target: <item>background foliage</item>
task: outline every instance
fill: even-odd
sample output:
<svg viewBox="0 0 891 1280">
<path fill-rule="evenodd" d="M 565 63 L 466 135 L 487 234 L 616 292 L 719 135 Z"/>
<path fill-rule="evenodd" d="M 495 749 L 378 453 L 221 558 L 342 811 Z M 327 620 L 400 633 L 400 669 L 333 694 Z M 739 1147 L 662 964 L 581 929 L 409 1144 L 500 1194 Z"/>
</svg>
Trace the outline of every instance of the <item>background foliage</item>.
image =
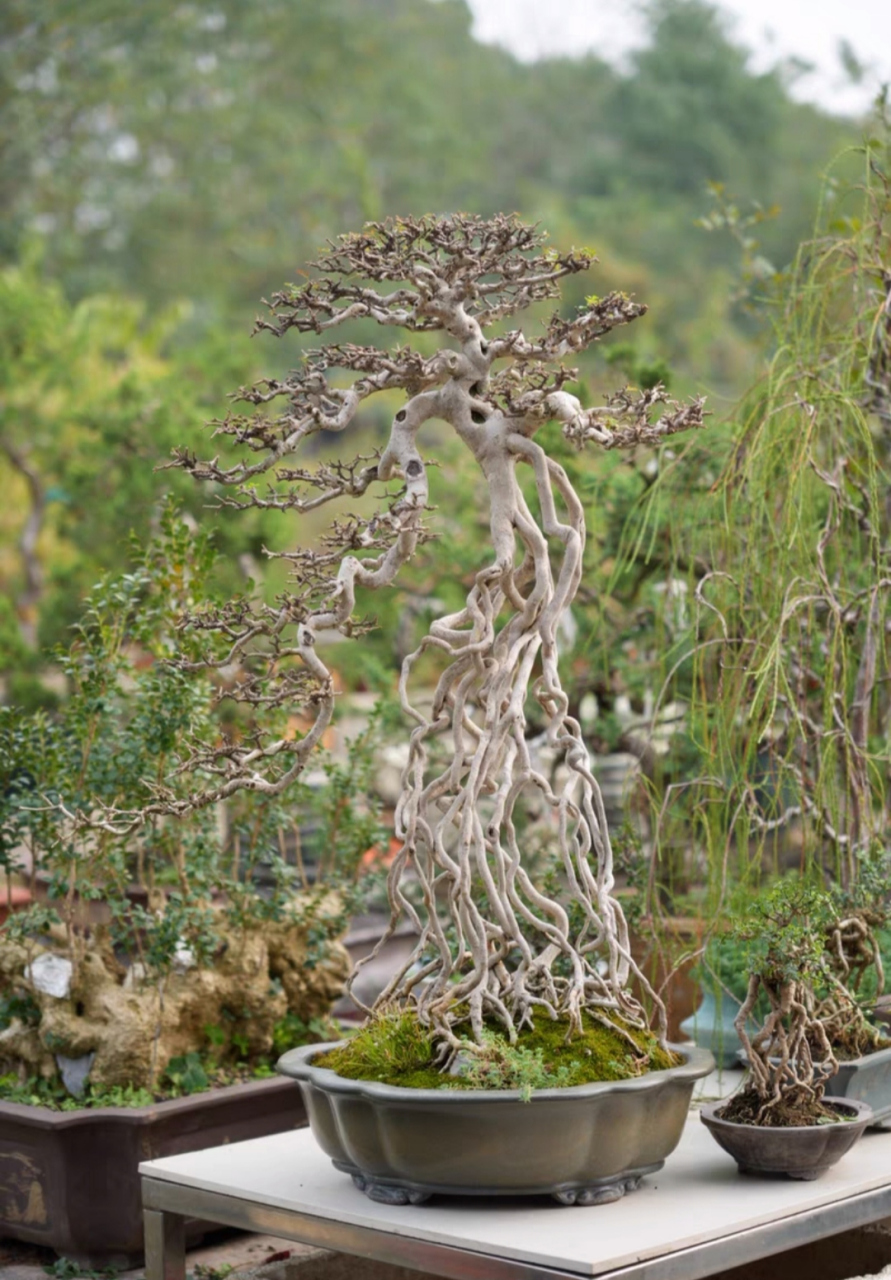
<svg viewBox="0 0 891 1280">
<path fill-rule="evenodd" d="M 280 375 L 300 359 L 297 342 L 251 344 L 247 333 L 256 308 L 330 236 L 384 214 L 514 210 L 545 223 L 557 245 L 594 244 L 603 265 L 565 291 L 567 310 L 593 289 L 624 288 L 651 306 L 622 342 L 608 339 L 580 370 L 583 399 L 625 380 L 642 387 L 670 379 L 676 393 L 707 392 L 715 424 L 701 439 L 654 456 L 578 460 L 555 436 L 549 441 L 586 499 L 590 537 L 569 678 L 577 712 L 596 696 L 590 739 L 598 751 L 631 750 L 642 758 L 659 837 L 694 817 L 709 867 L 722 866 L 729 816 L 772 769 L 768 823 L 789 798 L 776 749 L 767 768 L 761 743 L 790 659 L 777 649 L 738 675 L 717 721 L 711 709 L 730 678 L 708 625 L 770 629 L 781 611 L 784 584 L 812 573 L 813 540 L 791 545 L 799 508 L 811 523 L 825 519 L 827 494 L 813 470 L 852 456 L 877 530 L 886 524 L 875 503 L 887 445 L 867 429 L 859 388 L 869 308 L 851 329 L 866 277 L 856 258 L 866 217 L 841 195 L 862 172 L 859 123 L 830 117 L 789 97 L 790 67 L 755 74 L 707 0 L 651 0 L 648 42 L 621 71 L 592 56 L 525 64 L 473 41 L 464 0 L 276 0 L 125 4 L 120 0 L 8 0 L 0 49 L 0 476 L 8 500 L 0 517 L 0 674 L 7 703 L 45 706 L 72 687 L 47 665 L 53 645 L 67 646 L 88 589 L 101 575 L 133 568 L 130 531 L 142 545 L 159 528 L 162 492 L 172 491 L 192 521 L 212 531 L 221 554 L 213 573 L 230 589 L 280 586 L 262 551 L 315 539 L 318 526 L 214 512 L 213 498 L 154 468 L 177 443 L 202 451 L 201 423 L 225 412 L 226 394 L 262 375 Z M 345 684 L 384 688 L 430 612 L 456 603 L 483 550 L 476 477 L 461 467 L 444 432 L 429 444 L 443 463 L 431 482 L 438 536 L 380 612 L 381 630 L 338 662 Z M 848 714 L 857 677 L 847 653 L 865 637 L 869 611 L 848 622 L 840 615 L 868 585 L 870 541 L 849 509 L 833 555 L 854 572 L 836 627 Z M 793 457 L 794 505 L 770 501 L 786 491 L 785 450 L 802 439 L 802 405 L 814 403 L 832 427 Z M 661 709 L 692 706 L 666 754 L 653 751 L 653 698 Z M 353 453 L 381 442 L 392 406 L 384 405 L 350 444 Z M 730 404 L 755 381 L 740 416 L 747 446 L 734 460 L 735 424 L 722 424 Z M 816 248 L 797 251 L 811 236 L 824 170 L 836 156 Z M 865 750 L 875 780 L 885 727 L 878 700 Z M 756 616 L 748 617 L 751 581 L 779 562 Z M 827 741 L 820 775 L 831 792 L 839 771 Z M 735 714 L 752 698 L 757 718 L 741 736 Z M 773 359 L 767 379 L 757 382 L 765 349 Z M 827 656 L 814 653 L 814 674 L 823 680 Z M 775 298 L 772 321 L 755 300 Z M 845 801 L 827 796 L 836 820 Z M 749 863 L 763 863 L 757 840 Z"/>
</svg>

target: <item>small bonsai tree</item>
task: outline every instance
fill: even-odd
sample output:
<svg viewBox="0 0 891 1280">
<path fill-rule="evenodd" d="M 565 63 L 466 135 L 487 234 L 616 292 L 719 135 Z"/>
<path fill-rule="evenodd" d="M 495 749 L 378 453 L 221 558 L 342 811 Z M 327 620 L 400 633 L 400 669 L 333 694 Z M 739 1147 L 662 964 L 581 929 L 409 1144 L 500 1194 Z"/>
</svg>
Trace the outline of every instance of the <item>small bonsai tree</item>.
<svg viewBox="0 0 891 1280">
<path fill-rule="evenodd" d="M 737 936 L 748 943 L 750 974 L 746 996 L 734 1025 L 748 1057 L 750 1074 L 745 1086 L 722 1111 L 722 1118 L 764 1126 L 807 1125 L 834 1116 L 822 1103 L 826 1079 L 836 1072 L 839 1066 L 820 1016 L 817 990 L 831 981 L 824 938 L 834 916 L 830 896 L 796 880 L 782 880 L 753 904 L 749 915 L 737 924 Z M 759 1029 L 750 1036 L 747 1025 L 762 992 L 769 1009 Z"/>
<path fill-rule="evenodd" d="M 180 628 L 199 647 L 180 666 L 239 671 L 227 695 L 259 712 L 254 733 L 241 741 L 198 741 L 182 767 L 195 784 L 188 797 L 161 784 L 141 814 L 106 809 L 103 824 L 116 831 L 159 813 L 181 815 L 243 791 L 280 797 L 299 776 L 332 719 L 336 688 L 319 647 L 327 632 L 359 637 L 367 624 L 356 616 L 358 593 L 390 586 L 428 532 L 428 465 L 419 447 L 424 425 L 436 418 L 452 427 L 488 481 L 493 556 L 475 577 L 462 610 L 434 621 L 419 648 L 405 659 L 399 686 L 402 708 L 414 727 L 395 822 L 401 846 L 388 878 L 393 927 L 403 913 L 418 929 L 417 947 L 380 997 L 379 1008 L 408 1007 L 432 1036 L 443 1064 L 470 1039 L 479 1048 L 491 1023 L 512 1043 L 537 1009 L 581 1031 L 583 1015 L 620 1028 L 632 1055 L 640 1052 L 631 1030 L 645 1027 L 644 1009 L 628 988 L 633 976 L 649 994 L 664 1034 L 665 1011 L 633 961 L 625 919 L 614 895 L 613 858 L 601 796 L 558 673 L 557 628 L 579 586 L 585 531 L 584 510 L 563 469 L 534 437 L 553 419 L 575 445 L 634 450 L 703 423 L 702 401 L 679 406 L 660 387 L 622 390 L 586 410 L 570 389 L 577 371 L 563 363 L 615 328 L 638 318 L 645 308 L 621 293 L 589 298 L 573 316 L 554 314 L 537 337 L 505 326 L 508 316 L 559 294 L 560 280 L 592 266 L 591 252 L 546 249 L 542 233 L 511 216 L 455 216 L 393 219 L 338 238 L 314 265 L 314 277 L 274 295 L 260 331 L 321 335 L 362 322 L 447 339 L 440 349 L 382 348 L 345 341 L 307 351 L 298 370 L 239 391 L 248 413 L 232 412 L 214 426 L 243 456 L 202 460 L 186 448 L 172 462 L 212 488 L 222 506 L 308 514 L 328 503 L 375 495 L 374 510 L 337 517 L 318 548 L 277 553 L 292 569 L 292 584 L 271 603 L 251 595 L 188 613 Z M 310 467 L 294 460 L 319 432 L 345 432 L 370 396 L 397 392 L 403 397 L 384 448 L 375 454 Z M 551 808 L 566 889 L 560 897 L 543 894 L 524 867 L 520 815 L 529 796 Z M 566 762 L 566 782 L 555 791 L 533 762 L 526 734 L 526 706 L 537 701 L 548 743 Z M 429 709 L 414 700 L 410 681 L 416 660 L 433 649 L 444 665 Z M 303 706 L 302 731 L 269 729 L 270 711 Z M 407 886 L 408 871 L 420 887 L 420 899 Z"/>
<path fill-rule="evenodd" d="M 848 890 L 837 888 L 832 893 L 833 911 L 827 923 L 825 941 L 830 988 L 819 1005 L 819 1017 L 838 1057 L 844 1059 L 856 1058 L 888 1046 L 888 1036 L 869 1019 L 884 990 L 885 978 L 879 935 L 888 918 L 887 858 L 878 855 L 860 859 L 854 886 Z"/>
</svg>

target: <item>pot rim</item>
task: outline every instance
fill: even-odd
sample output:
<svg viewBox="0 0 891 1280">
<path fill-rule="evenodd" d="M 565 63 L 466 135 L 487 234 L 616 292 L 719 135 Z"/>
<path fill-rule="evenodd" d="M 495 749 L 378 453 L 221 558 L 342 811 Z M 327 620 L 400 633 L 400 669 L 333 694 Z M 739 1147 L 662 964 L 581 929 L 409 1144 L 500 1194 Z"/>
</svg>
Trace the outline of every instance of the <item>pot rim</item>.
<svg viewBox="0 0 891 1280">
<path fill-rule="evenodd" d="M 720 1128 L 737 1132 L 742 1131 L 749 1133 L 811 1134 L 817 1131 L 826 1132 L 828 1126 L 817 1124 L 794 1126 L 759 1126 L 725 1119 L 716 1115 L 717 1110 L 727 1104 L 729 1097 L 702 1105 L 699 1109 L 701 1121 L 709 1127 Z M 869 1123 L 874 1112 L 868 1103 L 852 1098 L 825 1095 L 822 1101 L 836 1110 L 847 1110 L 855 1112 L 850 1122 L 856 1126 L 862 1122 Z"/>
<path fill-rule="evenodd" d="M 282 1074 L 330 1093 L 350 1094 L 384 1102 L 421 1105 L 431 1103 L 453 1105 L 470 1101 L 478 1104 L 488 1100 L 495 1103 L 521 1103 L 526 1106 L 535 1101 L 554 1101 L 564 1098 L 576 1099 L 618 1092 L 645 1092 L 671 1079 L 693 1081 L 707 1076 L 714 1068 L 714 1058 L 711 1052 L 689 1044 L 669 1044 L 669 1048 L 684 1059 L 679 1065 L 625 1080 L 592 1082 L 578 1085 L 533 1090 L 527 1098 L 521 1090 L 467 1089 L 423 1089 L 341 1077 L 333 1069 L 311 1065 L 311 1057 L 343 1046 L 347 1041 L 340 1041 L 300 1047 L 288 1051 L 279 1059 L 275 1068 Z"/>
<path fill-rule="evenodd" d="M 143 1125 L 151 1124 L 157 1117 L 192 1111 L 199 1106 L 206 1110 L 213 1110 L 226 1105 L 238 1095 L 245 1098 L 271 1091 L 274 1086 L 278 1086 L 278 1092 L 286 1081 L 277 1077 L 263 1077 L 207 1089 L 173 1098 L 164 1099 L 141 1107 L 81 1107 L 64 1111 L 44 1106 L 0 1100 L 0 1120 L 5 1117 L 44 1129 L 59 1129 L 100 1122 Z"/>
</svg>

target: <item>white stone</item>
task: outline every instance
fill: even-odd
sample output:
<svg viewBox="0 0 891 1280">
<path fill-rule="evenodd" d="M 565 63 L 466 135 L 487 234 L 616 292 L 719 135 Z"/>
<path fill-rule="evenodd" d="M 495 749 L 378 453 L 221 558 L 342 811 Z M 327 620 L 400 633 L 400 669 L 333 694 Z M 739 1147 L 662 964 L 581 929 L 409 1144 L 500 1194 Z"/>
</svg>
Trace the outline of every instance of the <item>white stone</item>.
<svg viewBox="0 0 891 1280">
<path fill-rule="evenodd" d="M 381 749 L 378 758 L 380 763 L 376 772 L 374 784 L 375 790 L 384 803 L 393 807 L 398 800 L 402 790 L 402 777 L 409 760 L 409 743 L 387 744 Z"/>
<path fill-rule="evenodd" d="M 138 990 L 141 985 L 147 978 L 147 969 L 145 965 L 137 961 L 132 964 L 127 971 L 123 983 L 123 989 L 127 991 Z"/>
<path fill-rule="evenodd" d="M 69 959 L 46 951 L 35 959 L 25 970 L 25 977 L 36 990 L 56 998 L 63 999 L 69 996 L 73 967 Z"/>
<path fill-rule="evenodd" d="M 581 698 L 579 706 L 579 717 L 583 730 L 589 730 L 597 720 L 599 713 L 599 708 L 598 701 L 595 694 L 589 691 Z"/>
<path fill-rule="evenodd" d="M 94 1051 L 76 1058 L 71 1058 L 60 1054 L 56 1054 L 56 1061 L 63 1083 L 69 1094 L 77 1098 L 82 1097 L 84 1092 L 89 1074 L 96 1056 Z"/>
</svg>

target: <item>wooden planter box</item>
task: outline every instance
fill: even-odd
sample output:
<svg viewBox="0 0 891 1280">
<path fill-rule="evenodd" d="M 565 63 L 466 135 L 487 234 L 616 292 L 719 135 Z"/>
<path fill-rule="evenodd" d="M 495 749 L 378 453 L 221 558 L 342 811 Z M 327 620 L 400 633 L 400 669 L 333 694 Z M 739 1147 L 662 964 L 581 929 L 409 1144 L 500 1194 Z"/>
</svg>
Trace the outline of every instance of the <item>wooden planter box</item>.
<svg viewBox="0 0 891 1280">
<path fill-rule="evenodd" d="M 67 1112 L 0 1102 L 0 1235 L 49 1247 L 87 1267 L 135 1266 L 143 1252 L 142 1204 L 137 1169 L 140 1162 L 303 1127 L 307 1118 L 298 1084 L 280 1077 L 232 1086 L 140 1108 L 101 1108 Z M 204 1224 L 193 1223 L 192 1238 L 200 1236 Z"/>
</svg>

